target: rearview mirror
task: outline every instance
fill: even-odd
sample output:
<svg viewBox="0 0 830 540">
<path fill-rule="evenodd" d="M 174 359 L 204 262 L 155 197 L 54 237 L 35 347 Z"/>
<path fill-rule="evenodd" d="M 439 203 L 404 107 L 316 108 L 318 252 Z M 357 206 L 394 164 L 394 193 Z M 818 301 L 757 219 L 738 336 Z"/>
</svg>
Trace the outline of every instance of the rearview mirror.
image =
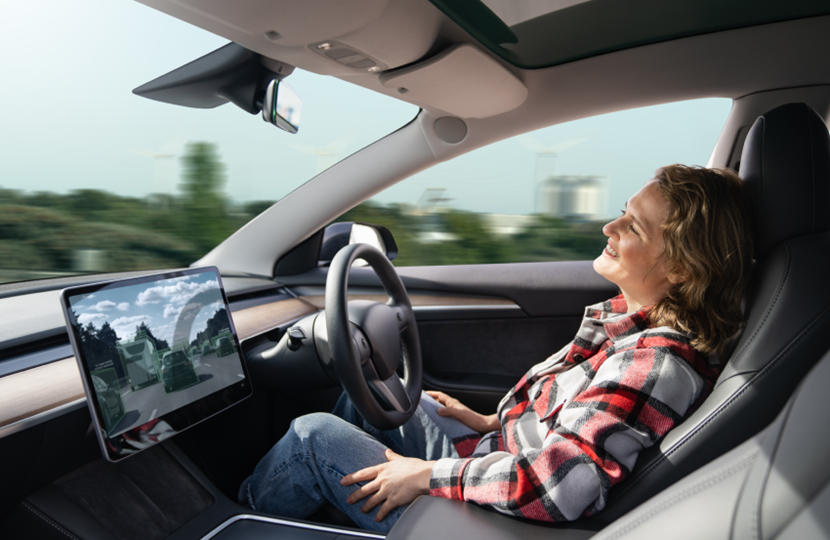
<svg viewBox="0 0 830 540">
<path fill-rule="evenodd" d="M 270 82 L 267 88 L 262 110 L 262 115 L 264 120 L 292 134 L 296 134 L 299 130 L 302 100 L 293 88 L 285 82 L 275 79 Z"/>
</svg>

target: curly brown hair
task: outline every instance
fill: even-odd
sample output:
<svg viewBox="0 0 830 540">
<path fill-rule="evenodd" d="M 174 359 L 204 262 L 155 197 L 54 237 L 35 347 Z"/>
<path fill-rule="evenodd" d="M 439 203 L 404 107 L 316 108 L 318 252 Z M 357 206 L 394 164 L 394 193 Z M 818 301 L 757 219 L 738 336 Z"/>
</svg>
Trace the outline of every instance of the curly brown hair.
<svg viewBox="0 0 830 540">
<path fill-rule="evenodd" d="M 662 226 L 664 245 L 659 258 L 668 270 L 684 277 L 684 281 L 673 286 L 664 298 L 657 302 L 648 315 L 652 325 L 669 327 L 694 334 L 691 345 L 701 353 L 723 355 L 727 342 L 742 328 L 744 321 L 741 305 L 748 282 L 752 263 L 752 243 L 749 214 L 749 194 L 744 183 L 736 173 L 728 169 L 708 168 L 675 164 L 657 170 L 655 177 L 659 188 L 669 207 L 668 215 Z"/>
</svg>

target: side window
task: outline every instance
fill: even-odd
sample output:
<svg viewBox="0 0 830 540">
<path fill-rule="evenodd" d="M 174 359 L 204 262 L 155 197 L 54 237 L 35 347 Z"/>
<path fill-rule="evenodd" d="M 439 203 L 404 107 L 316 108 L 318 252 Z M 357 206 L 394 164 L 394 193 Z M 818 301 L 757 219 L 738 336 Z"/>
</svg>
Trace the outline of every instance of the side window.
<svg viewBox="0 0 830 540">
<path fill-rule="evenodd" d="M 395 265 L 399 266 L 579 260 L 595 259 L 606 243 L 601 227 L 620 212 L 628 198 L 653 176 L 658 167 L 671 164 L 706 165 L 731 107 L 730 99 L 716 98 L 668 104 L 618 112 L 553 126 L 492 144 L 426 170 L 382 192 L 340 217 L 339 221 L 361 221 L 385 225 L 393 234 L 400 250 Z"/>
</svg>

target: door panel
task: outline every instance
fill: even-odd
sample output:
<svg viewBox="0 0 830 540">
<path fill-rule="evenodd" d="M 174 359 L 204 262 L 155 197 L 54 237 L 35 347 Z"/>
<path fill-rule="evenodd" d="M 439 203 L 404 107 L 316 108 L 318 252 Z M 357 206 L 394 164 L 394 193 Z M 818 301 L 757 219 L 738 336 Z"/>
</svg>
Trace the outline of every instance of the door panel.
<svg viewBox="0 0 830 540">
<path fill-rule="evenodd" d="M 474 409 L 486 414 L 491 414 L 502 397 L 532 366 L 540 362 L 571 341 L 579 325 L 582 317 L 527 317 L 522 319 L 475 320 L 419 322 L 418 326 L 423 355 L 425 388 L 440 390 L 457 398 Z"/>
</svg>

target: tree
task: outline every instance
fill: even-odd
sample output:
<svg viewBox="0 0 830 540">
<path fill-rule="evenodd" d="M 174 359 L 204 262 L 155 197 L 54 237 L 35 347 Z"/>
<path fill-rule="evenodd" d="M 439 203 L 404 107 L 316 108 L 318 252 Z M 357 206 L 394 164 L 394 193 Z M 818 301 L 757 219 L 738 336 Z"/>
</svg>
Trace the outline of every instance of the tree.
<svg viewBox="0 0 830 540">
<path fill-rule="evenodd" d="M 202 256 L 230 235 L 234 229 L 226 214 L 226 202 L 222 191 L 225 183 L 224 167 L 213 144 L 202 142 L 188 144 L 185 156 L 182 158 L 184 167 L 184 176 L 182 185 L 184 211 L 186 226 L 186 238 L 195 244 L 198 251 L 197 256 Z"/>
<path fill-rule="evenodd" d="M 169 343 L 165 340 L 157 338 L 154 336 L 150 328 L 143 321 L 138 325 L 136 327 L 136 335 L 143 333 L 152 340 L 154 344 L 157 352 L 158 351 L 169 348 L 170 347 Z"/>
<path fill-rule="evenodd" d="M 115 348 L 116 344 L 119 339 L 114 331 L 110 325 L 108 321 L 105 321 L 102 326 L 97 333 L 97 338 L 109 347 Z"/>
<path fill-rule="evenodd" d="M 228 330 L 230 326 L 226 309 L 225 308 L 218 309 L 211 318 L 206 321 L 205 330 L 198 332 L 196 338 L 195 342 L 202 343 L 211 339 L 219 335 L 220 331 Z"/>
</svg>

